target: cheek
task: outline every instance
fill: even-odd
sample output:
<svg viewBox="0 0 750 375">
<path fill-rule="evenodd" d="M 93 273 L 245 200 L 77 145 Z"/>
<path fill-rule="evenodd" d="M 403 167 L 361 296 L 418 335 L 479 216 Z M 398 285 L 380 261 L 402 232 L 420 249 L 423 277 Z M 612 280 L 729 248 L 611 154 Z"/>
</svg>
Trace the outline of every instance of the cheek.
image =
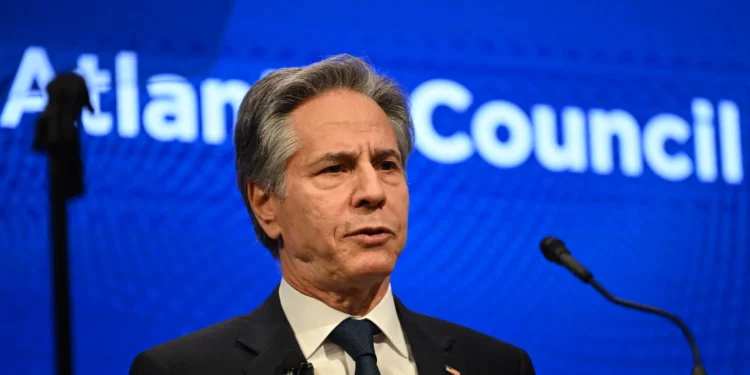
<svg viewBox="0 0 750 375">
<path fill-rule="evenodd" d="M 394 195 L 395 199 L 394 204 L 396 212 L 399 218 L 405 221 L 408 217 L 409 205 L 409 198 L 410 200 L 408 189 L 405 185 L 395 188 Z"/>
<path fill-rule="evenodd" d="M 335 210 L 335 206 L 329 203 L 319 201 L 310 206 L 310 212 L 308 212 L 308 224 L 310 228 L 315 228 L 315 231 L 318 236 L 327 237 L 333 235 L 337 227 L 337 223 L 336 219 L 340 217 Z"/>
<path fill-rule="evenodd" d="M 329 197 L 310 194 L 301 199 L 298 199 L 293 209 L 288 210 L 285 216 L 288 218 L 290 232 L 299 233 L 303 233 L 306 238 L 302 241 L 313 243 L 329 242 L 329 238 L 333 237 L 343 217 L 336 202 L 331 201 Z"/>
</svg>

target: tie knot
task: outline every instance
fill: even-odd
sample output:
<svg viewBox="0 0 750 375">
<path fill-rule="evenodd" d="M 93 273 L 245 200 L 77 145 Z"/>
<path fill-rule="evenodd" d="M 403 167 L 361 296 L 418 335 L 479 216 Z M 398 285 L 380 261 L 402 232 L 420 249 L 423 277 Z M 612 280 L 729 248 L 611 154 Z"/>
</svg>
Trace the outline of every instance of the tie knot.
<svg viewBox="0 0 750 375">
<path fill-rule="evenodd" d="M 361 357 L 367 355 L 375 356 L 373 340 L 373 336 L 381 331 L 368 319 L 359 320 L 350 318 L 343 321 L 333 330 L 329 336 L 331 341 L 339 346 L 356 361 Z"/>
</svg>

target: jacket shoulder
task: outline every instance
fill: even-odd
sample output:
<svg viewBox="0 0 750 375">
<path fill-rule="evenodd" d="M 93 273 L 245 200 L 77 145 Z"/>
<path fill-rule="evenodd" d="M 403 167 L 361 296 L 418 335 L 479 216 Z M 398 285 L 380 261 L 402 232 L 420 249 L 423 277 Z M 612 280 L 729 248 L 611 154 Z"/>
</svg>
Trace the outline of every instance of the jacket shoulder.
<svg viewBox="0 0 750 375">
<path fill-rule="evenodd" d="M 416 324 L 424 331 L 433 335 L 445 349 L 468 364 L 478 365 L 483 364 L 481 369 L 476 369 L 481 373 L 503 369 L 503 373 L 529 375 L 535 374 L 531 360 L 527 352 L 520 347 L 476 330 L 448 321 L 412 311 L 412 322 Z"/>
<path fill-rule="evenodd" d="M 240 360 L 242 353 L 246 355 L 247 351 L 238 345 L 236 340 L 240 332 L 247 323 L 246 317 L 238 316 L 212 325 L 160 344 L 139 353 L 133 360 L 130 370 L 130 375 L 183 374 L 207 374 Z"/>
</svg>

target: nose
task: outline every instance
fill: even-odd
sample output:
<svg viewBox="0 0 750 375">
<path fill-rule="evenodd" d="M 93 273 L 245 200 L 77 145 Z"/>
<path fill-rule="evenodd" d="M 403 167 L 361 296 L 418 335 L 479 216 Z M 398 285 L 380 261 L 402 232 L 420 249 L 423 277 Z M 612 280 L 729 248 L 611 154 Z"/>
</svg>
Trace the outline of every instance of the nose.
<svg viewBox="0 0 750 375">
<path fill-rule="evenodd" d="M 386 193 L 377 170 L 373 166 L 369 165 L 362 168 L 358 168 L 356 187 L 353 197 L 353 205 L 357 208 L 364 207 L 372 210 L 382 208 L 386 201 Z"/>
</svg>

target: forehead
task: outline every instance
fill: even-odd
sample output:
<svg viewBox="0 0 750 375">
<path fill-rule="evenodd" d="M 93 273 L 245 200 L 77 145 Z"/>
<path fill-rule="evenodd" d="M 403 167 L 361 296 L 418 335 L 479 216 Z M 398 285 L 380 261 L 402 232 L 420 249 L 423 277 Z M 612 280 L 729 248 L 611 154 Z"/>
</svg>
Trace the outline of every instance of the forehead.
<svg viewBox="0 0 750 375">
<path fill-rule="evenodd" d="M 290 121 L 301 141 L 300 153 L 307 153 L 319 151 L 326 152 L 336 149 L 352 149 L 364 147 L 371 148 L 396 148 L 397 144 L 395 134 L 390 120 L 380 106 L 371 99 L 357 92 L 346 90 L 337 90 L 321 94 L 303 103 L 290 114 Z"/>
</svg>

